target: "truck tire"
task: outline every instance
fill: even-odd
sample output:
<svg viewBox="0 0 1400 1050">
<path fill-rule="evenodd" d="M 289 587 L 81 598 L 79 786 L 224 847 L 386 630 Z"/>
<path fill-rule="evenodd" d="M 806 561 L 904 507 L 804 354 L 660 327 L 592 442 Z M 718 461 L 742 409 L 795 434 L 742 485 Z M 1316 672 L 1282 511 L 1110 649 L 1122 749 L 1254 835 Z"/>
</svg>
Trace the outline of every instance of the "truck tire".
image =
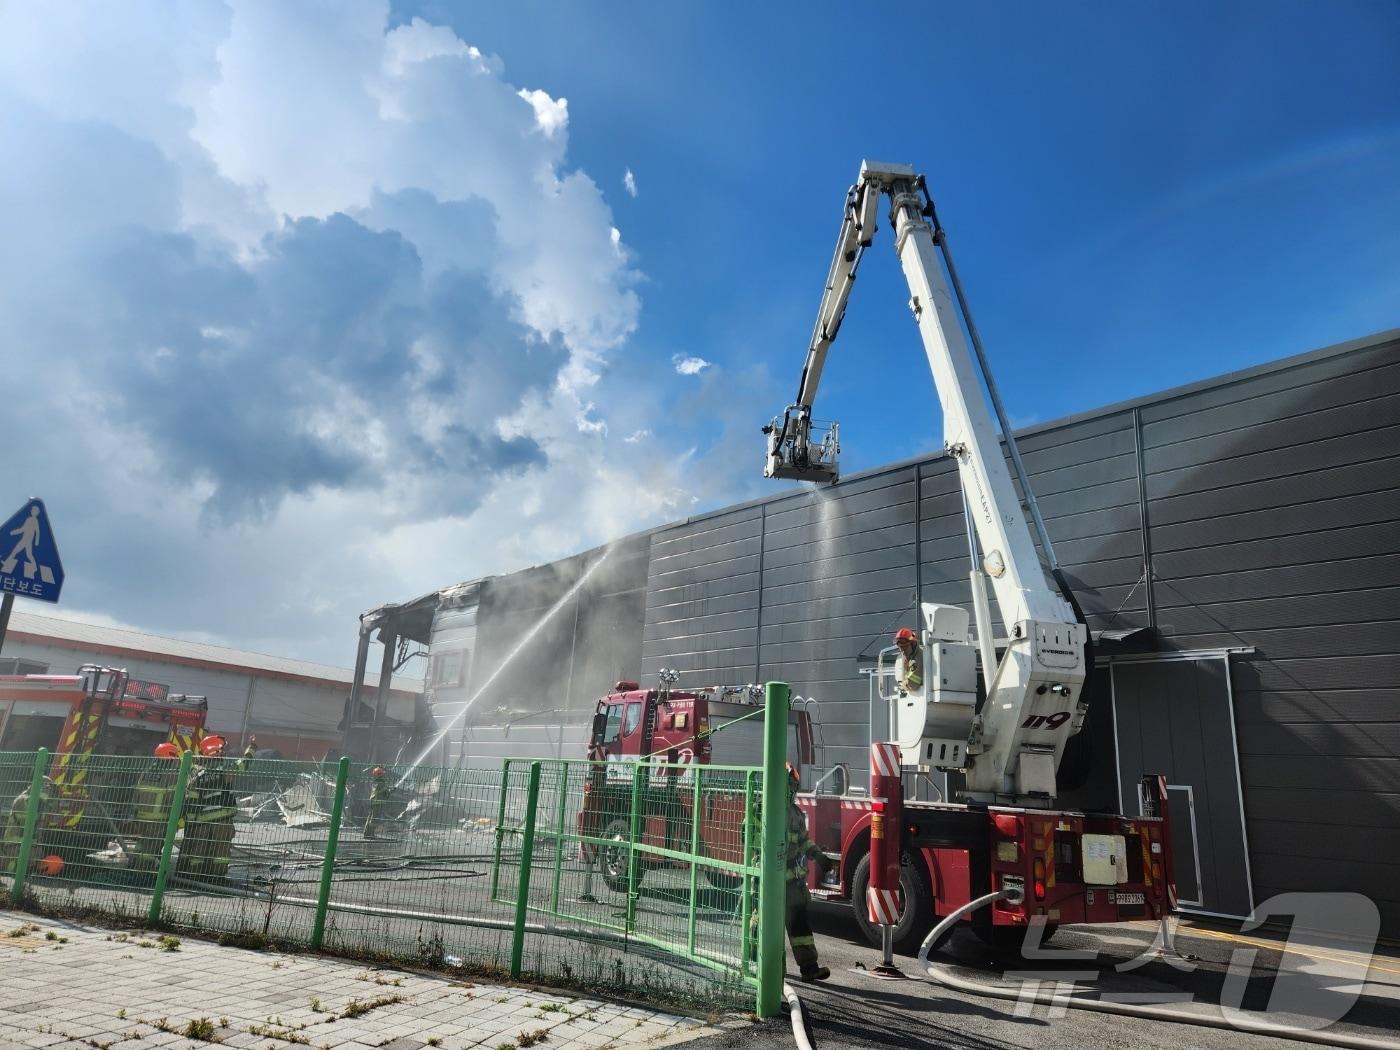
<svg viewBox="0 0 1400 1050">
<path fill-rule="evenodd" d="M 917 952 L 923 939 L 932 927 L 935 918 L 931 888 L 925 875 L 911 864 L 902 864 L 900 871 L 900 890 L 904 905 L 898 923 L 894 928 L 893 942 L 895 950 L 905 953 Z M 870 858 L 868 852 L 858 864 L 852 880 L 852 905 L 857 923 L 869 942 L 878 947 L 882 942 L 881 927 L 869 922 L 865 895 L 870 882 Z"/>
<path fill-rule="evenodd" d="M 629 890 L 629 869 L 630 851 L 628 847 L 631 832 L 630 821 L 624 817 L 615 817 L 604 829 L 600 837 L 611 841 L 597 848 L 597 857 L 601 874 L 605 883 L 612 892 L 625 893 Z M 640 886 L 646 871 L 645 865 L 639 862 L 637 874 L 637 885 Z"/>
</svg>

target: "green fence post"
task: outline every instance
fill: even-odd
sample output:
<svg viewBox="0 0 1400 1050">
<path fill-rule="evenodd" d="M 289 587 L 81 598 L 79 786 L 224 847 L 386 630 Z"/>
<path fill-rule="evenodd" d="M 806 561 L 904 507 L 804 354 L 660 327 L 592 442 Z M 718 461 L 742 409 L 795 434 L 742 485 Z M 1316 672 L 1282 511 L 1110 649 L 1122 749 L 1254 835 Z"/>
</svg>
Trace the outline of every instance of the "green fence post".
<svg viewBox="0 0 1400 1050">
<path fill-rule="evenodd" d="M 625 917 L 625 933 L 634 933 L 636 910 L 639 893 L 640 858 L 638 854 L 638 850 L 644 826 L 642 810 L 643 788 L 646 772 L 643 761 L 638 761 L 634 767 L 631 801 L 628 877 L 628 893 Z"/>
<path fill-rule="evenodd" d="M 521 972 L 530 877 L 535 831 L 541 765 L 540 761 L 533 761 L 530 768 L 518 887 L 511 955 L 511 979 L 519 979 Z"/>
<path fill-rule="evenodd" d="M 558 763 L 560 774 L 558 789 L 559 799 L 554 840 L 555 851 L 554 880 L 552 892 L 552 913 L 557 915 L 559 911 L 561 893 L 562 857 L 564 846 L 564 827 L 567 816 L 567 792 L 570 766 L 568 762 L 562 761 Z"/>
<path fill-rule="evenodd" d="M 42 793 L 44 788 L 44 777 L 49 755 L 47 748 L 41 748 L 36 752 L 27 801 L 22 837 L 16 858 L 16 864 L 11 889 L 12 900 L 17 904 L 21 903 L 37 827 Z"/>
<path fill-rule="evenodd" d="M 751 929 L 754 881 L 750 873 L 753 867 L 753 832 L 754 819 L 755 771 L 749 770 L 745 775 L 744 816 L 742 835 L 742 854 L 741 861 L 745 869 L 742 879 L 741 910 L 741 972 L 747 976 L 751 963 L 750 955 L 752 950 Z"/>
<path fill-rule="evenodd" d="M 692 801 L 691 856 L 689 888 L 689 904 L 687 941 L 689 953 L 694 955 L 696 948 L 697 905 L 699 863 L 701 844 L 700 828 L 701 824 L 702 791 L 701 787 L 703 766 L 693 765 L 692 770 L 694 778 Z"/>
<path fill-rule="evenodd" d="M 763 790 L 761 829 L 761 857 L 759 895 L 759 940 L 756 1012 L 762 1018 L 775 1016 L 780 1009 L 785 965 L 784 941 L 787 802 L 786 764 L 787 756 L 787 729 L 790 692 L 787 683 L 769 682 L 765 687 Z"/>
<path fill-rule="evenodd" d="M 326 917 L 332 888 L 334 867 L 343 815 L 350 764 L 349 758 L 342 756 L 338 764 L 335 792 L 321 874 L 317 904 L 310 944 L 312 950 L 320 950 L 323 944 Z"/>
<path fill-rule="evenodd" d="M 187 749 L 181 756 L 169 812 L 148 915 L 148 922 L 153 925 L 160 923 L 164 892 L 168 882 L 175 839 L 183 809 L 192 758 L 192 753 Z"/>
<path fill-rule="evenodd" d="M 490 897 L 493 901 L 498 899 L 501 859 L 501 852 L 505 830 L 505 819 L 509 786 L 509 770 L 511 759 L 503 759 L 498 806 L 498 816 L 495 829 L 495 839 Z"/>
</svg>

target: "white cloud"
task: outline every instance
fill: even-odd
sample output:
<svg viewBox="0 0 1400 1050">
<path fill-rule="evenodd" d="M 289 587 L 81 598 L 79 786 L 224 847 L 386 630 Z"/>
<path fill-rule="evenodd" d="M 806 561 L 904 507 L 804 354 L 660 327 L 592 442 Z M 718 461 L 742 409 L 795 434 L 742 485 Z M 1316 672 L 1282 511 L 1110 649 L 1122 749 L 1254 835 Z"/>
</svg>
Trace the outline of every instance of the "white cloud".
<svg viewBox="0 0 1400 1050">
<path fill-rule="evenodd" d="M 676 373 L 685 376 L 695 376 L 712 366 L 712 362 L 697 356 L 675 354 L 672 360 Z"/>
<path fill-rule="evenodd" d="M 537 127 L 548 138 L 552 138 L 566 128 L 568 123 L 568 106 L 567 99 L 562 97 L 556 100 L 543 90 L 529 90 L 521 89 L 516 93 L 529 104 L 534 112 Z"/>
<path fill-rule="evenodd" d="M 636 180 L 633 171 L 629 167 L 625 169 L 623 180 L 623 184 L 626 191 L 634 200 L 638 195 L 638 190 Z"/>
<path fill-rule="evenodd" d="M 636 430 L 631 434 L 624 438 L 624 441 L 629 444 L 635 444 L 651 436 L 651 429 L 641 428 Z"/>
<path fill-rule="evenodd" d="M 240 646 L 335 662 L 349 660 L 358 611 L 452 581 L 548 560 L 690 509 L 695 497 L 674 456 L 659 455 L 640 437 L 608 442 L 609 415 L 657 398 L 607 366 L 638 323 L 635 265 L 596 182 L 568 164 L 567 100 L 510 83 L 506 63 L 422 18 L 390 28 L 388 3 L 274 4 L 196 0 L 170 8 L 0 6 L 0 121 L 19 143 L 0 170 L 0 335 L 18 375 L 43 367 L 49 384 L 0 419 L 0 438 L 20 489 L 43 491 L 63 530 L 71 605 L 153 631 L 214 636 Z"/>
</svg>

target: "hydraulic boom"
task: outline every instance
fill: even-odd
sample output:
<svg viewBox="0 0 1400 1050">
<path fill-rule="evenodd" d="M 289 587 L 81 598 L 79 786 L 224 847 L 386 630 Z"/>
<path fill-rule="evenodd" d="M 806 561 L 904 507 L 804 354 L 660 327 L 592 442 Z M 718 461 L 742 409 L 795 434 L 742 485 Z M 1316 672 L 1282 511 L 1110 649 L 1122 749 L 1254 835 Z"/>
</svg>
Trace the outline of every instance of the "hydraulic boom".
<svg viewBox="0 0 1400 1050">
<path fill-rule="evenodd" d="M 767 427 L 766 477 L 835 482 L 839 447 L 836 425 L 820 441 L 813 433 L 812 410 L 827 355 L 840 329 L 862 254 L 875 237 L 880 201 L 887 197 L 896 250 L 911 293 L 909 305 L 920 333 L 942 409 L 945 451 L 957 464 L 974 546 L 982 555 L 970 573 L 977 630 L 974 644 L 966 611 L 959 607 L 923 604 L 923 691 L 899 698 L 896 737 L 906 767 L 964 770 L 969 799 L 1046 805 L 1056 795 L 1056 771 L 1067 739 L 1082 727 L 1085 708 L 1080 699 L 1088 667 L 1088 631 L 1070 601 L 963 297 L 923 176 L 909 166 L 866 162 L 847 196 L 842 225 L 806 357 L 796 401 Z M 1049 580 L 1017 496 L 982 384 L 984 380 L 1012 463 L 1016 470 L 1055 585 Z M 989 576 L 1005 630 L 999 657 L 985 592 Z M 978 709 L 976 657 L 980 652 L 986 699 Z M 976 359 L 963 333 L 965 321 Z"/>
</svg>

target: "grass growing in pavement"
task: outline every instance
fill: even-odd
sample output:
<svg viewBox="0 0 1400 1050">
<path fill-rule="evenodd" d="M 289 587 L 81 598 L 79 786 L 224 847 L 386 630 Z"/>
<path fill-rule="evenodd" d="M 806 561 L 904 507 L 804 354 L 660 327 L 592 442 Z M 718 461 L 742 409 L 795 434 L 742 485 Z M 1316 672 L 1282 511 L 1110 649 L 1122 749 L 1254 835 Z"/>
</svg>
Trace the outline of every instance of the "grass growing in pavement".
<svg viewBox="0 0 1400 1050">
<path fill-rule="evenodd" d="M 371 1000 L 364 1000 L 354 999 L 343 1009 L 340 1016 L 344 1018 L 356 1018 L 378 1008 L 406 1001 L 403 995 L 394 994 L 377 997 Z"/>
<path fill-rule="evenodd" d="M 202 1017 L 189 1020 L 181 1034 L 187 1038 L 208 1042 L 215 1042 L 215 1026 L 213 1021 L 208 1018 Z"/>
</svg>

